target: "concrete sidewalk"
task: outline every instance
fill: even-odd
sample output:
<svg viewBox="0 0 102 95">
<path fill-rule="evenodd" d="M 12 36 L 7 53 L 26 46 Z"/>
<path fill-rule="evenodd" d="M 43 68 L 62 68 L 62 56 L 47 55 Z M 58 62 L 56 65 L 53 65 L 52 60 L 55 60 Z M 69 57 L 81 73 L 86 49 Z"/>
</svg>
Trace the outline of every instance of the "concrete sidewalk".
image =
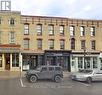
<svg viewBox="0 0 102 95">
<path fill-rule="evenodd" d="M 2 79 L 7 78 L 5 79 L 13 78 L 17 78 L 24 77 L 24 76 L 26 72 L 27 71 L 21 71 L 23 72 L 17 71 L 0 71 L 0 79 Z M 65 71 L 63 73 L 63 77 L 69 77 L 70 73 L 71 72 Z"/>
</svg>

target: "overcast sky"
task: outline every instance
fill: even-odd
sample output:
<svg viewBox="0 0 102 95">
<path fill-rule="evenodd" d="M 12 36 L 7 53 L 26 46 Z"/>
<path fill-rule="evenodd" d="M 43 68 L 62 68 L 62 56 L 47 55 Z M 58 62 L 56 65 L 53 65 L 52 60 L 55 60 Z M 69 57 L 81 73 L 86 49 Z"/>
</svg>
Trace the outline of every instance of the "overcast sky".
<svg viewBox="0 0 102 95">
<path fill-rule="evenodd" d="M 12 2 L 12 10 L 19 11 L 21 11 L 22 14 L 25 15 L 23 14 L 27 15 L 48 16 L 58 16 L 72 18 L 77 18 L 92 19 L 102 19 L 102 0 L 11 0 Z"/>
</svg>

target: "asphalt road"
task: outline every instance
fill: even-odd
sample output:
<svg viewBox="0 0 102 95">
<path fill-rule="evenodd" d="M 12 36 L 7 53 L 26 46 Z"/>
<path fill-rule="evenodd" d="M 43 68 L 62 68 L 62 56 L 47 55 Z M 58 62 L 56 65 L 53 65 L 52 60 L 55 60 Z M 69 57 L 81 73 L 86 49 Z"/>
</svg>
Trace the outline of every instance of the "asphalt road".
<svg viewBox="0 0 102 95">
<path fill-rule="evenodd" d="M 64 78 L 62 82 L 60 83 L 56 83 L 52 81 L 48 80 L 41 80 L 36 83 L 30 83 L 24 78 L 16 78 L 12 79 L 0 79 L 0 95 L 102 95 L 102 82 L 95 82 L 90 85 L 90 84 L 85 83 L 81 82 L 73 81 L 67 78 Z"/>
</svg>

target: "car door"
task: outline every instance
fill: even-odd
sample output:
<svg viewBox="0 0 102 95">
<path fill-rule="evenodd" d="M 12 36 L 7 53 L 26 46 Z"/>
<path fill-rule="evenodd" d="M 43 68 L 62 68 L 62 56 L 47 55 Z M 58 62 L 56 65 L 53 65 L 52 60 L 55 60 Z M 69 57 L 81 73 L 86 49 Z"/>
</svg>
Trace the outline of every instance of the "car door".
<svg viewBox="0 0 102 95">
<path fill-rule="evenodd" d="M 48 70 L 49 68 L 48 73 L 48 78 L 50 79 L 54 77 L 54 67 L 49 67 Z"/>
<path fill-rule="evenodd" d="M 93 80 L 98 81 L 102 81 L 102 72 L 95 72 L 93 76 Z"/>
<path fill-rule="evenodd" d="M 42 67 L 40 72 L 39 75 L 39 79 L 47 79 L 48 78 L 47 74 L 48 76 L 48 68 L 46 67 Z"/>
</svg>

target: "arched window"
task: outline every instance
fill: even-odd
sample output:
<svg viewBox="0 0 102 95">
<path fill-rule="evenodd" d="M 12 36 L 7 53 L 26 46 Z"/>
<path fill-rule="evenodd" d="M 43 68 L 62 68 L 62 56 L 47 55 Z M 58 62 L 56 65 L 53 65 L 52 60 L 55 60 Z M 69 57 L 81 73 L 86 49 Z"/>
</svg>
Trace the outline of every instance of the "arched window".
<svg viewBox="0 0 102 95">
<path fill-rule="evenodd" d="M 71 38 L 71 49 L 74 50 L 75 50 L 75 39 L 73 38 Z"/>
</svg>

